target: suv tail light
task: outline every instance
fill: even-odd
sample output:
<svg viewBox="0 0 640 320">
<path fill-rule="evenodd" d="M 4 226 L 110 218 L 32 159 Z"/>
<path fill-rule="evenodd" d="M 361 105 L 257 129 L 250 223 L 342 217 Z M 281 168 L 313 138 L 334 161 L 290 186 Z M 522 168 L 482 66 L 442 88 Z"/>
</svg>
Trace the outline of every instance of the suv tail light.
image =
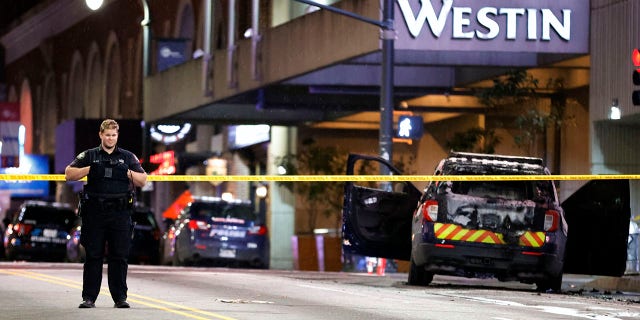
<svg viewBox="0 0 640 320">
<path fill-rule="evenodd" d="M 265 235 L 267 232 L 267 230 L 266 226 L 262 225 L 259 225 L 251 227 L 248 230 L 248 234 L 255 235 Z"/>
<path fill-rule="evenodd" d="M 190 230 L 208 230 L 209 228 L 208 224 L 204 221 L 200 220 L 190 220 L 188 224 Z"/>
<path fill-rule="evenodd" d="M 559 213 L 555 210 L 547 210 L 545 214 L 544 225 L 543 227 L 545 231 L 547 231 L 552 232 L 557 230 L 559 222 L 559 217 L 560 219 Z"/>
<path fill-rule="evenodd" d="M 152 235 L 154 240 L 160 240 L 162 237 L 162 235 L 159 229 L 154 229 Z"/>
<path fill-rule="evenodd" d="M 22 223 L 18 223 L 13 226 L 13 231 L 19 235 L 26 235 L 30 233 L 33 228 L 33 225 L 29 224 Z"/>
<path fill-rule="evenodd" d="M 427 221 L 434 222 L 437 220 L 438 210 L 438 202 L 435 200 L 428 200 L 423 204 L 422 209 L 423 216 Z"/>
</svg>

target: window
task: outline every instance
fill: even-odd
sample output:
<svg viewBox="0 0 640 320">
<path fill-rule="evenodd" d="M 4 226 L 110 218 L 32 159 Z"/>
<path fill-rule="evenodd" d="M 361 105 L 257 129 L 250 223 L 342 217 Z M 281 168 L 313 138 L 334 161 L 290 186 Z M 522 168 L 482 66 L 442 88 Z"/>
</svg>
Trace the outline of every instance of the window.
<svg viewBox="0 0 640 320">
<path fill-rule="evenodd" d="M 257 220 L 257 215 L 253 212 L 253 208 L 249 205 L 221 202 L 213 202 L 209 203 L 203 202 L 197 202 L 192 204 L 190 211 L 193 218 L 197 219 L 216 218 L 234 218 L 246 220 Z"/>
</svg>

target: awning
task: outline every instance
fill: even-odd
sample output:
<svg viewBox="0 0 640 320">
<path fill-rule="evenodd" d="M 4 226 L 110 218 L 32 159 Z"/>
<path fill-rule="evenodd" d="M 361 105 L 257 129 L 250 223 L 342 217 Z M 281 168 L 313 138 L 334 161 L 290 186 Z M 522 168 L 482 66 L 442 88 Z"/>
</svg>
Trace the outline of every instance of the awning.
<svg viewBox="0 0 640 320">
<path fill-rule="evenodd" d="M 177 219 L 178 215 L 182 209 L 184 209 L 189 203 L 193 201 L 193 197 L 189 190 L 186 190 L 163 212 L 162 217 L 166 219 Z"/>
</svg>

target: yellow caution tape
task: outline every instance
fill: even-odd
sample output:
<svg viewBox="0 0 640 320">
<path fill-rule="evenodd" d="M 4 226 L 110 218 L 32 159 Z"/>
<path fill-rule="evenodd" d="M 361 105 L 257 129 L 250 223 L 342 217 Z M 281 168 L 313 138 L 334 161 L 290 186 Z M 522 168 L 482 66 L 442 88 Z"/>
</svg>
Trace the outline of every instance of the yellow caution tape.
<svg viewBox="0 0 640 320">
<path fill-rule="evenodd" d="M 43 181 L 41 180 L 50 181 L 65 181 L 64 175 L 60 174 L 0 174 L 0 180 L 3 180 L 7 182 L 26 181 Z"/>
<path fill-rule="evenodd" d="M 168 182 L 175 182 L 179 181 L 192 182 L 217 181 L 257 181 L 303 182 L 316 181 L 328 182 L 367 181 L 454 181 L 496 181 L 555 180 L 603 180 L 640 179 L 640 175 L 610 174 L 602 175 L 463 175 L 449 176 L 443 175 L 439 176 L 429 175 L 226 175 L 222 176 L 210 175 L 149 175 L 147 181 Z M 65 181 L 64 174 L 0 174 L 0 179 L 8 182 L 17 181 Z"/>
</svg>

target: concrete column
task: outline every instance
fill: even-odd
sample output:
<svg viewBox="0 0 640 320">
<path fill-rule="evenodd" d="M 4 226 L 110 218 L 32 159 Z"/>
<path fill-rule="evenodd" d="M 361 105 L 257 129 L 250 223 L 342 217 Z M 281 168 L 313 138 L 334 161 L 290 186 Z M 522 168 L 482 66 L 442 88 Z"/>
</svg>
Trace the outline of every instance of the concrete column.
<svg viewBox="0 0 640 320">
<path fill-rule="evenodd" d="M 269 182 L 269 193 L 267 207 L 267 219 L 270 232 L 271 250 L 270 267 L 273 269 L 293 269 L 293 256 L 292 252 L 291 239 L 294 234 L 295 218 L 295 197 L 290 191 L 274 182 Z M 268 155 L 267 172 L 268 175 L 277 175 L 277 170 L 275 163 L 277 157 L 296 152 L 295 148 L 297 139 L 297 129 L 292 127 L 271 126 L 271 141 L 269 145 Z"/>
</svg>

